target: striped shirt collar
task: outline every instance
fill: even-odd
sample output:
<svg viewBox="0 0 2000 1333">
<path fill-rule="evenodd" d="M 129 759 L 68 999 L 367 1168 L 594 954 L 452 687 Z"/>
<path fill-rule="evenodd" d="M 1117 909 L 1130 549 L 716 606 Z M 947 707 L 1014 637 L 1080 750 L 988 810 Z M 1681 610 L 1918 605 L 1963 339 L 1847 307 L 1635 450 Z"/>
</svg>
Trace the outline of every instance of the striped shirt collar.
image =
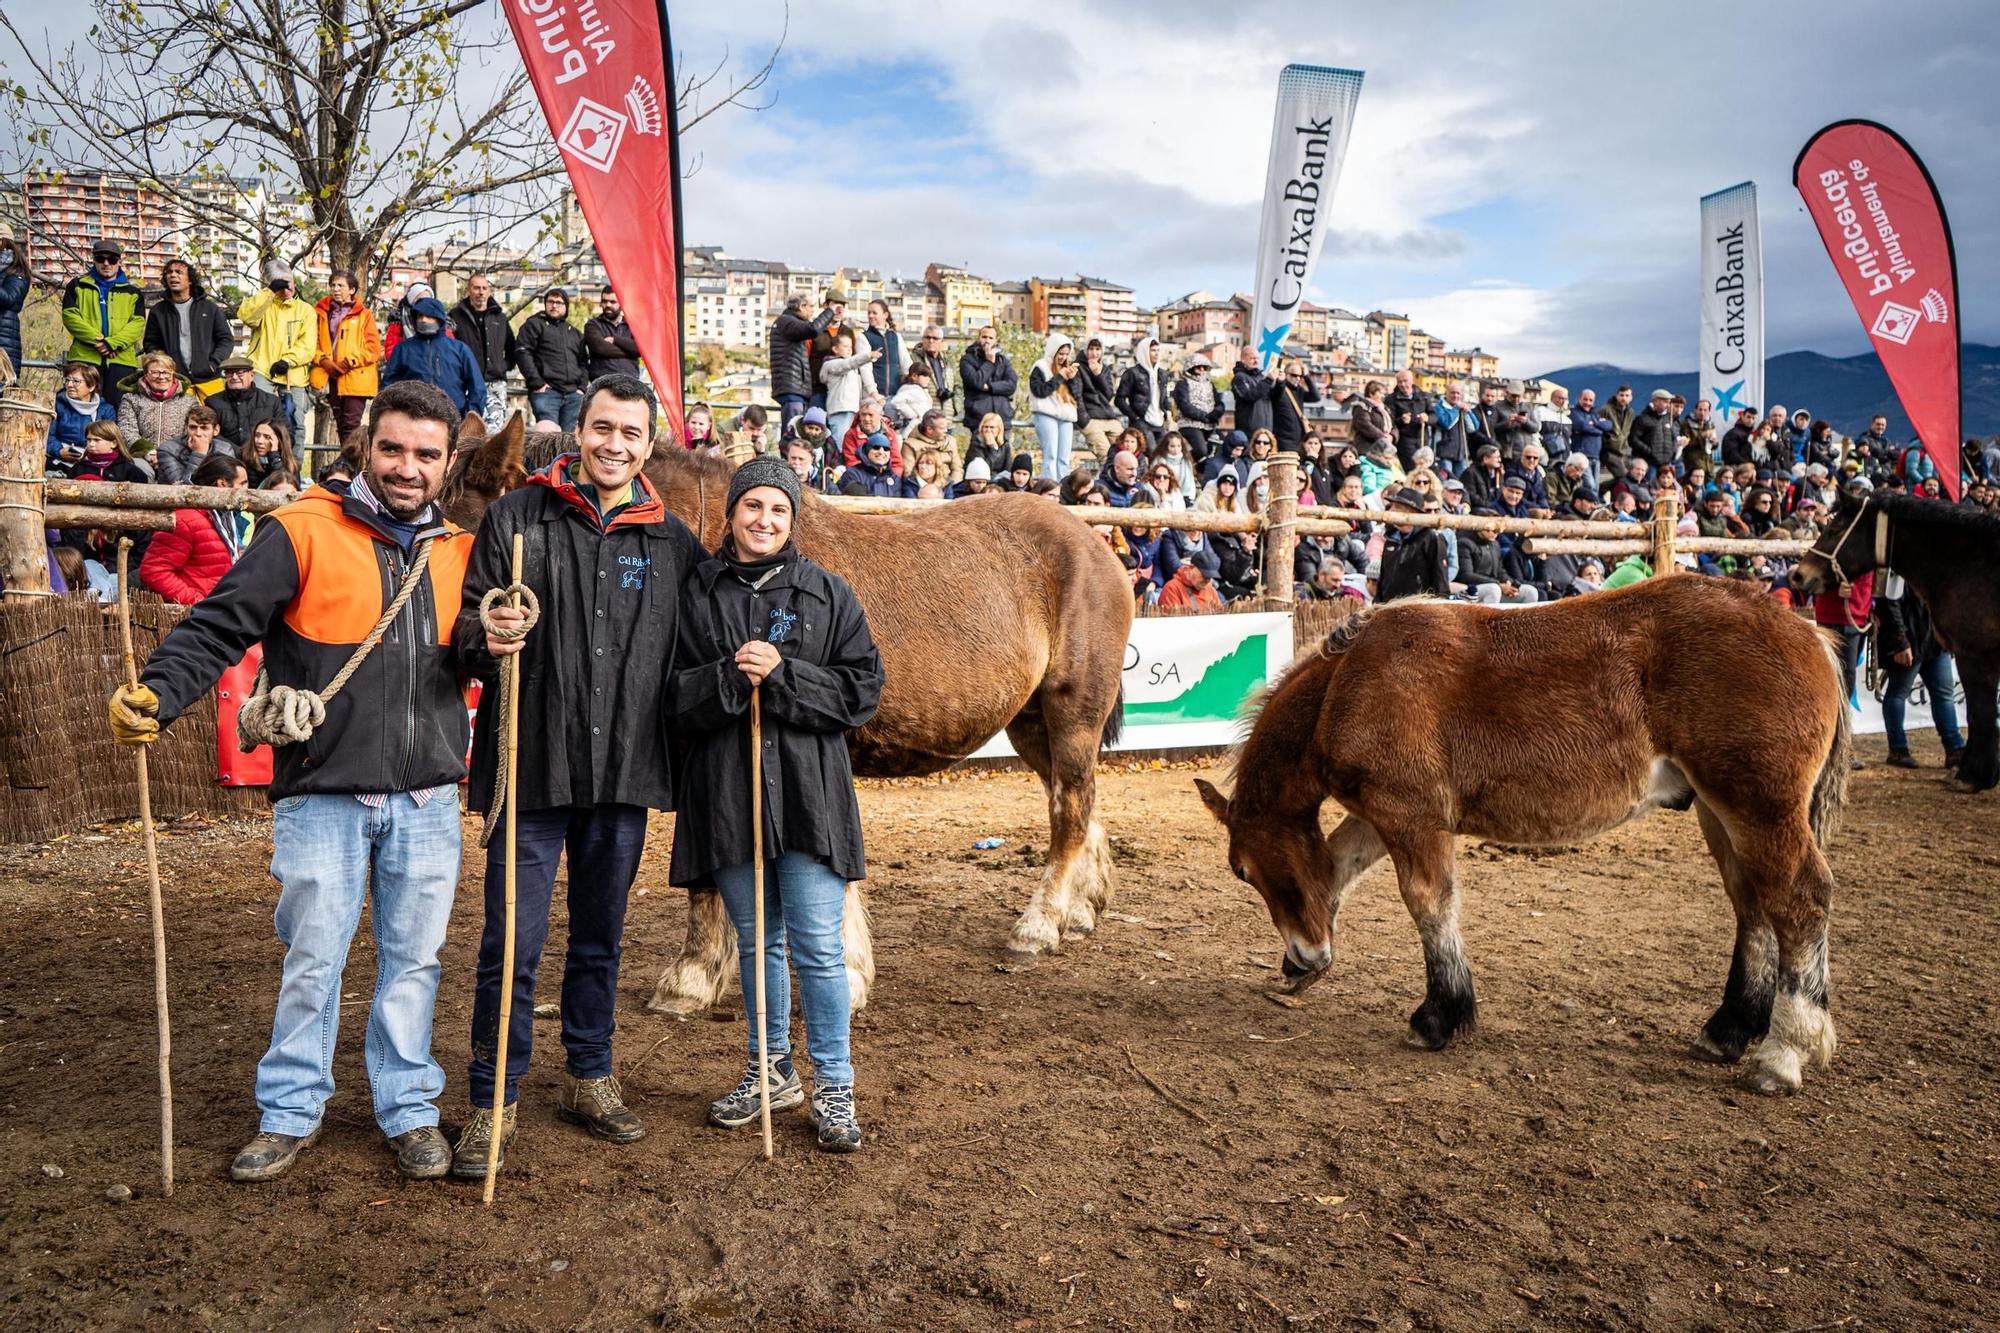
<svg viewBox="0 0 2000 1333">
<path fill-rule="evenodd" d="M 393 518 L 368 486 L 365 475 L 355 475 L 349 486 L 348 495 L 368 511 L 389 518 Z M 412 522 L 421 530 L 439 523 L 435 504 L 429 504 Z"/>
</svg>

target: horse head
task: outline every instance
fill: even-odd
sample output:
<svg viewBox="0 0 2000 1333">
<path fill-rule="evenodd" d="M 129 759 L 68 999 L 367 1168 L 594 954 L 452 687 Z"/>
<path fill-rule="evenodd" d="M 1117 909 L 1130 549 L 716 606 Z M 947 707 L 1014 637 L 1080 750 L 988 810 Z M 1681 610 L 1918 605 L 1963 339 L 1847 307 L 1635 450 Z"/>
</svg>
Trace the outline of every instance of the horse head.
<svg viewBox="0 0 2000 1333">
<path fill-rule="evenodd" d="M 1194 780 L 1204 804 L 1229 833 L 1228 862 L 1235 877 L 1257 890 L 1286 948 L 1281 966 L 1288 993 L 1296 995 L 1317 981 L 1332 963 L 1332 931 L 1328 892 L 1336 870 L 1325 839 L 1319 833 L 1317 819 L 1300 819 L 1297 814 L 1245 798 L 1241 783 L 1233 801 L 1205 779 Z"/>
<path fill-rule="evenodd" d="M 1787 577 L 1792 591 L 1803 596 L 1816 596 L 1837 585 L 1841 587 L 1878 566 L 1876 526 L 1887 521 L 1878 504 L 1871 495 L 1842 490 L 1824 524 L 1821 533 Z M 1875 523 L 1865 521 L 1873 515 Z"/>
</svg>

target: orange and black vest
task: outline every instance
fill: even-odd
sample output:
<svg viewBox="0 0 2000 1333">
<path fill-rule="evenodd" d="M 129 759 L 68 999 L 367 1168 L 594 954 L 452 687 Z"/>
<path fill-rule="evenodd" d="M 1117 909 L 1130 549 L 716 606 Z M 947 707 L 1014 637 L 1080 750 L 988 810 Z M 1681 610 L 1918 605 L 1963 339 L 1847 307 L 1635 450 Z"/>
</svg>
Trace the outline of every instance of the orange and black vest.
<svg viewBox="0 0 2000 1333">
<path fill-rule="evenodd" d="M 159 695 L 161 722 L 169 722 L 209 690 L 252 643 L 262 641 L 269 682 L 322 692 L 392 602 L 411 561 L 371 507 L 360 499 L 314 486 L 296 501 L 261 519 L 243 556 L 151 655 L 142 680 Z M 371 653 L 327 707 L 326 717 L 307 742 L 277 747 L 269 796 L 410 791 L 460 781 L 469 737 L 460 661 L 451 639 L 472 544 L 472 535 L 441 519 L 417 534 L 432 539 L 427 575 Z"/>
</svg>

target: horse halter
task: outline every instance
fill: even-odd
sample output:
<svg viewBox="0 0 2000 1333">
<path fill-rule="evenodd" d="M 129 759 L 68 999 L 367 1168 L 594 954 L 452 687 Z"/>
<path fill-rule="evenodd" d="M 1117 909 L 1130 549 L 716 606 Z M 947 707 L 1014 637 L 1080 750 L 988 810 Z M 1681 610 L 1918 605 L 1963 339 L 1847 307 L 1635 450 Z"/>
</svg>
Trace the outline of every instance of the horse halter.
<svg viewBox="0 0 2000 1333">
<path fill-rule="evenodd" d="M 1848 578 L 1840 563 L 1839 554 L 1875 500 L 1871 497 L 1862 503 L 1839 538 L 1828 551 L 1824 552 L 1837 587 L 1842 597 L 1845 612 L 1852 624 L 1852 580 Z M 1887 568 L 1889 564 L 1890 523 L 1886 513 L 1876 504 L 1876 522 L 1874 536 L 1874 568 Z"/>
</svg>

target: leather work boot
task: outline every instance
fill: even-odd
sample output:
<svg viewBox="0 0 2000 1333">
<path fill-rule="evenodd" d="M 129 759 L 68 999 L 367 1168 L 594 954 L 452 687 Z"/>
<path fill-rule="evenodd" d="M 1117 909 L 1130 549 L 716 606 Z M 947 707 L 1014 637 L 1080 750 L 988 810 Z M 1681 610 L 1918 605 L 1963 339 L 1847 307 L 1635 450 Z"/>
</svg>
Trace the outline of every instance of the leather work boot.
<svg viewBox="0 0 2000 1333">
<path fill-rule="evenodd" d="M 388 1143 L 395 1155 L 397 1169 L 403 1176 L 414 1179 L 434 1179 L 444 1176 L 450 1168 L 453 1154 L 449 1141 L 437 1126 L 422 1126 L 388 1139 Z"/>
<path fill-rule="evenodd" d="M 251 1183 L 270 1181 L 277 1178 L 290 1169 L 301 1152 L 316 1142 L 321 1132 L 321 1127 L 317 1126 L 303 1137 L 261 1131 L 237 1154 L 230 1167 L 230 1178 L 236 1182 Z"/>
<path fill-rule="evenodd" d="M 609 1075 L 591 1079 L 579 1079 L 565 1071 L 557 1108 L 559 1118 L 585 1127 L 594 1136 L 618 1144 L 635 1142 L 645 1136 L 646 1131 L 638 1116 L 623 1104 L 621 1089 L 615 1077 Z"/>
<path fill-rule="evenodd" d="M 1943 766 L 1949 771 L 1959 767 L 1964 757 L 1965 748 L 1961 746 L 1954 748 L 1947 748 L 1944 752 Z"/>
<path fill-rule="evenodd" d="M 490 1106 L 483 1106 L 473 1110 L 470 1114 L 451 1157 L 450 1174 L 459 1179 L 483 1180 L 487 1176 L 489 1146 L 492 1132 L 493 1118 Z M 500 1164 L 504 1165 L 506 1147 L 515 1135 L 517 1128 L 517 1105 L 509 1104 L 503 1108 Z"/>
<path fill-rule="evenodd" d="M 1886 762 L 1889 766 L 1907 769 L 1915 769 L 1919 767 L 1919 763 L 1908 750 L 1899 750 L 1891 749 L 1888 754 Z"/>
</svg>

